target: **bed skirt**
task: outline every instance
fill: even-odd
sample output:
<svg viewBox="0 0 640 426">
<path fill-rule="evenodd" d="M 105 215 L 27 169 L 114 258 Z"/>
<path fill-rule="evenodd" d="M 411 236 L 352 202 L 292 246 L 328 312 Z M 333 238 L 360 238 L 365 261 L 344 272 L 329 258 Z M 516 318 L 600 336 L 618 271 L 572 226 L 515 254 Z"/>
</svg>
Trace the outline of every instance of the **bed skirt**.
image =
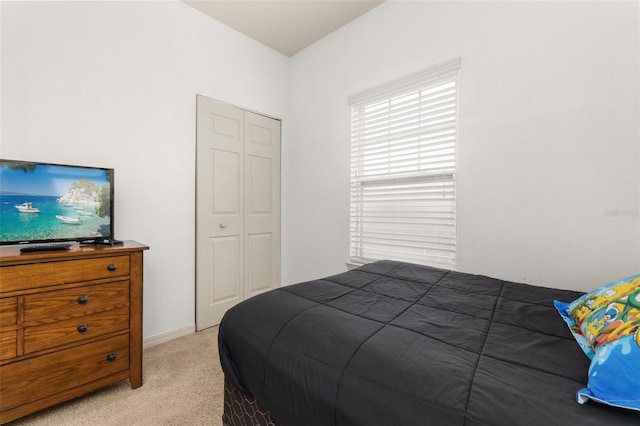
<svg viewBox="0 0 640 426">
<path fill-rule="evenodd" d="M 233 383 L 225 376 L 224 385 L 224 408 L 222 420 L 224 426 L 281 426 L 271 415 L 252 395 L 244 393 L 235 387 Z"/>
</svg>

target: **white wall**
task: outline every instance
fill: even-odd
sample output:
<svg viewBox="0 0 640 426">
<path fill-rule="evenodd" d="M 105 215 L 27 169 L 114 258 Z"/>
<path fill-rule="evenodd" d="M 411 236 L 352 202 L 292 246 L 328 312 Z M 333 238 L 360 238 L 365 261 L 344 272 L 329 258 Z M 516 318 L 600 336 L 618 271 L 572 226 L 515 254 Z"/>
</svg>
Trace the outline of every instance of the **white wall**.
<svg viewBox="0 0 640 426">
<path fill-rule="evenodd" d="M 348 257 L 349 122 L 348 95 L 459 55 L 463 58 L 460 75 L 458 219 L 459 270 L 549 286 L 587 290 L 601 284 L 640 272 L 640 197 L 639 16 L 639 2 L 438 2 L 389 0 L 367 14 L 291 58 L 290 141 L 283 153 L 288 172 L 283 191 L 287 196 L 283 209 L 287 212 L 285 281 L 295 282 L 343 271 Z"/>
<path fill-rule="evenodd" d="M 115 206 L 115 229 L 117 238 L 138 240 L 151 246 L 145 254 L 144 337 L 192 328 L 194 323 L 195 285 L 194 228 L 195 206 L 195 98 L 200 94 L 287 120 L 289 59 L 221 24 L 180 2 L 171 2 L 0 2 L 2 103 L 0 156 L 4 158 L 111 167 L 115 168 L 116 193 Z"/>
</svg>

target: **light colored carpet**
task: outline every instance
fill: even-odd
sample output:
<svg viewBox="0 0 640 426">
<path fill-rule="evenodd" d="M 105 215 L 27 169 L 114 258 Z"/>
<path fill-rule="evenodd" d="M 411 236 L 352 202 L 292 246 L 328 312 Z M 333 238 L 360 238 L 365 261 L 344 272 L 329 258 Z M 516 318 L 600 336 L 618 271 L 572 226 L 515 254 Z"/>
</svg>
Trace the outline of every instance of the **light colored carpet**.
<svg viewBox="0 0 640 426">
<path fill-rule="evenodd" d="M 223 407 L 223 375 L 220 367 L 217 348 L 217 326 L 209 329 L 186 336 L 146 349 L 143 356 L 143 386 L 132 391 L 128 379 L 79 398 L 30 415 L 8 424 L 12 426 L 56 426 L 185 425 L 220 425 Z"/>
</svg>

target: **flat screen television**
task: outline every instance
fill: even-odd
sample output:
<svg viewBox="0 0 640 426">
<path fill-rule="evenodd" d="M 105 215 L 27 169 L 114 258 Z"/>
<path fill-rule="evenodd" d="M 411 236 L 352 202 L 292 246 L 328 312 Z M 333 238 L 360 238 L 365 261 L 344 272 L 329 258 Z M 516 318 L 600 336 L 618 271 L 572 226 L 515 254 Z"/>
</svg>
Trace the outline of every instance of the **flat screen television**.
<svg viewBox="0 0 640 426">
<path fill-rule="evenodd" d="M 114 239 L 114 169 L 105 168 L 55 164 L 0 159 L 0 244 L 18 244 L 64 242 L 104 243 Z"/>
</svg>

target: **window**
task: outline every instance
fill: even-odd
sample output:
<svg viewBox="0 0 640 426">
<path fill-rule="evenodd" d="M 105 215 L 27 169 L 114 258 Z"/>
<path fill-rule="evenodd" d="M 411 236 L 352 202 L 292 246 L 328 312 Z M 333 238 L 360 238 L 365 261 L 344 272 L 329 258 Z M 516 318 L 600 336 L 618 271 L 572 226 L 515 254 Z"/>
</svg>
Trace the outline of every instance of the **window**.
<svg viewBox="0 0 640 426">
<path fill-rule="evenodd" d="M 350 254 L 352 263 L 360 263 L 381 259 L 397 260 L 452 269 L 457 268 L 456 224 L 457 73 L 460 67 L 460 57 L 411 75 L 349 97 L 351 109 L 351 173 Z"/>
</svg>

